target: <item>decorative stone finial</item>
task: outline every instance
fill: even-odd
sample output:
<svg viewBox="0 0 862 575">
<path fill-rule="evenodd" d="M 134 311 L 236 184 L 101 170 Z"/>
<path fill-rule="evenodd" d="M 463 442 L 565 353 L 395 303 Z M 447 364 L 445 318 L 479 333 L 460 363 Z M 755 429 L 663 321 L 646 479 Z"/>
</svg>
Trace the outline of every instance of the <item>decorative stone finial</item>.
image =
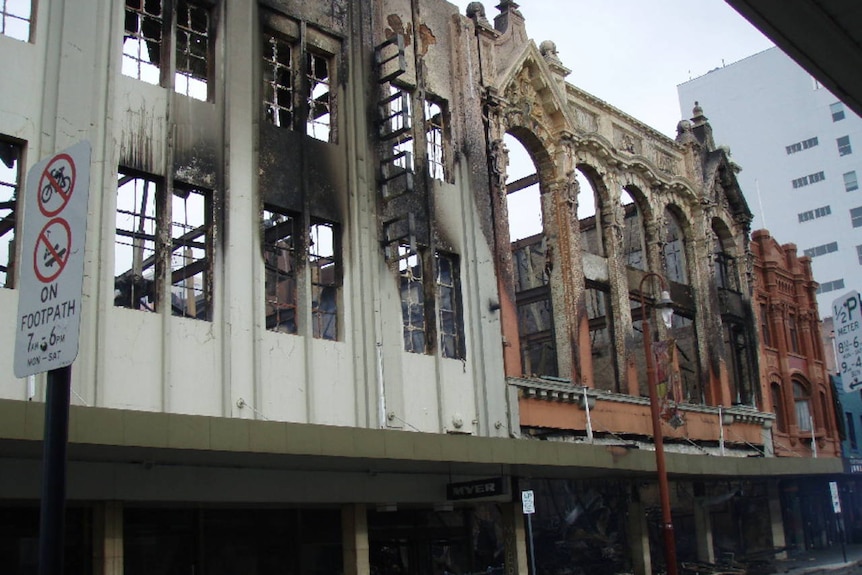
<svg viewBox="0 0 862 575">
<path fill-rule="evenodd" d="M 541 55 L 550 63 L 561 64 L 556 45 L 552 40 L 546 40 L 540 43 L 539 50 Z"/>
<path fill-rule="evenodd" d="M 700 106 L 698 101 L 695 101 L 695 104 L 692 112 L 693 114 L 693 118 L 697 118 L 701 116 L 703 116 L 703 108 Z"/>
<path fill-rule="evenodd" d="M 690 132 L 692 128 L 692 123 L 688 120 L 681 120 L 677 126 L 677 135 L 681 135 L 686 132 Z"/>
<path fill-rule="evenodd" d="M 487 22 L 485 9 L 483 3 L 476 1 L 474 1 L 469 3 L 466 9 L 466 13 L 467 17 L 475 20 L 478 19 Z"/>
</svg>

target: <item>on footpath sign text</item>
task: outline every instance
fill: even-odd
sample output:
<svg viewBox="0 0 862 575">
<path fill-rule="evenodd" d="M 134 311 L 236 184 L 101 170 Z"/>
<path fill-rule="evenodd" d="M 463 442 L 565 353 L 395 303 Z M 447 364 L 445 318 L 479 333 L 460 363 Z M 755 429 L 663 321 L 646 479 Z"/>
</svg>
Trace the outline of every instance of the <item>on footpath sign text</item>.
<svg viewBox="0 0 862 575">
<path fill-rule="evenodd" d="M 18 313 L 16 319 L 16 334 L 14 364 L 14 375 L 19 378 L 71 365 L 77 355 L 83 280 L 85 238 L 88 206 L 90 166 L 90 144 L 84 141 L 37 163 L 27 173 L 24 199 Z"/>
</svg>

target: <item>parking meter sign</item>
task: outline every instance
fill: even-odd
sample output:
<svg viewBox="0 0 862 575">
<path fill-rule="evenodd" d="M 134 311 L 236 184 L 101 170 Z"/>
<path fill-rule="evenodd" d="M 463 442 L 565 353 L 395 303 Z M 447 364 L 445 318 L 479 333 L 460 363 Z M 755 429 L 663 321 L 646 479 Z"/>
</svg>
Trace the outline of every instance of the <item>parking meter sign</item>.
<svg viewBox="0 0 862 575">
<path fill-rule="evenodd" d="M 20 267 L 18 314 L 16 318 L 16 336 L 14 362 L 14 375 L 20 378 L 70 365 L 77 355 L 83 281 L 84 251 L 89 192 L 90 146 L 86 140 L 39 162 L 28 171 L 23 199 L 22 250 L 24 264 Z"/>
<path fill-rule="evenodd" d="M 834 300 L 832 306 L 836 356 L 842 379 L 842 384 L 845 391 L 852 392 L 862 387 L 862 304 L 858 291 L 852 291 Z"/>
</svg>

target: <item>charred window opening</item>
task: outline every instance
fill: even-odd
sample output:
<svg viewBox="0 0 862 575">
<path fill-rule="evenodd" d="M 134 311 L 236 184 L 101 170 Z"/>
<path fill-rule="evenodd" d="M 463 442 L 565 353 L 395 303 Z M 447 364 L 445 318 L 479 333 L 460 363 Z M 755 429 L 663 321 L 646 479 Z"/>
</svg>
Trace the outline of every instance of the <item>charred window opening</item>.
<svg viewBox="0 0 862 575">
<path fill-rule="evenodd" d="M 170 304 L 173 315 L 206 320 L 211 319 L 212 295 L 212 258 L 213 202 L 211 190 L 177 185 L 169 206 L 165 186 L 154 176 L 133 173 L 120 169 L 118 176 L 115 239 L 115 306 L 146 311 L 160 311 L 162 298 L 158 279 L 163 268 L 171 273 Z M 163 242 L 167 215 L 166 210 L 170 210 L 170 243 Z M 163 265 L 165 256 L 170 259 L 169 268 Z"/>
<path fill-rule="evenodd" d="M 18 214 L 17 200 L 21 177 L 21 162 L 23 151 L 23 145 L 0 139 L 0 287 L 14 287 L 16 255 L 16 225 Z"/>
<path fill-rule="evenodd" d="M 518 313 L 518 324 L 524 373 L 529 376 L 534 375 L 558 376 L 558 371 L 550 287 L 550 280 L 545 245 L 541 234 L 512 243 L 512 251 L 515 274 L 516 301 Z"/>
<path fill-rule="evenodd" d="M 263 213 L 263 244 L 265 275 L 265 289 L 266 329 L 273 331 L 294 334 L 298 332 L 297 321 L 297 216 L 272 208 L 264 208 Z"/>
<path fill-rule="evenodd" d="M 170 55 L 164 48 L 172 34 L 170 13 L 175 8 L 175 68 L 172 72 L 175 92 L 206 102 L 209 98 L 209 86 L 212 74 L 212 53 L 211 4 L 184 0 L 126 0 L 125 8 L 122 70 L 123 74 L 154 85 L 163 85 L 172 75 L 163 73 L 170 68 Z"/>
<path fill-rule="evenodd" d="M 750 352 L 750 346 L 744 325 L 735 323 L 723 323 L 725 348 L 729 351 L 729 365 L 731 372 L 731 383 L 733 387 L 734 403 L 755 406 L 754 380 Z"/>
<path fill-rule="evenodd" d="M 171 246 L 170 250 L 171 270 L 171 306 L 174 315 L 211 320 L 212 284 L 212 217 L 213 211 L 212 192 L 203 188 L 175 188 L 173 195 L 171 211 Z"/>
<path fill-rule="evenodd" d="M 418 353 L 427 353 L 425 290 L 422 255 L 413 251 L 407 246 L 399 246 L 399 276 L 403 329 L 404 349 L 409 352 Z"/>
<path fill-rule="evenodd" d="M 341 282 L 341 249 L 338 225 L 332 222 L 320 221 L 313 221 L 309 230 L 308 261 L 311 280 L 312 333 L 315 338 L 331 340 L 337 340 L 339 336 L 338 323 L 338 312 Z"/>
<path fill-rule="evenodd" d="M 277 127 L 298 132 L 324 142 L 336 142 L 336 55 L 340 49 L 339 42 L 314 28 L 274 11 L 262 10 L 262 91 L 263 117 L 269 123 Z"/>
<path fill-rule="evenodd" d="M 263 39 L 263 73 L 264 113 L 266 120 L 278 127 L 292 128 L 294 113 L 294 93 L 293 84 L 295 76 L 293 62 L 293 45 L 273 31 L 265 31 Z"/>
<path fill-rule="evenodd" d="M 332 101 L 333 97 L 331 77 L 331 57 L 313 52 L 306 52 L 306 70 L 308 86 L 308 121 L 306 127 L 306 134 L 321 141 L 330 141 L 332 125 Z"/>
<path fill-rule="evenodd" d="M 799 432 L 810 432 L 812 429 L 812 418 L 809 388 L 799 381 L 795 380 L 792 382 L 796 421 Z"/>
<path fill-rule="evenodd" d="M 155 178 L 143 175 L 135 175 L 120 170 L 118 177 L 114 260 L 115 272 L 115 286 L 114 302 L 116 306 L 145 311 L 156 311 L 155 271 L 157 267 L 157 242 L 158 214 L 161 210 L 163 187 Z"/>
<path fill-rule="evenodd" d="M 435 255 L 437 275 L 436 279 L 439 314 L 439 326 L 441 353 L 444 358 L 465 359 L 463 313 L 462 315 L 459 270 L 459 259 L 457 255 L 437 251 Z"/>
<path fill-rule="evenodd" d="M 207 100 L 208 64 L 210 49 L 210 17 L 208 8 L 194 3 L 178 0 L 177 5 L 176 54 L 175 89 L 179 93 L 201 100 Z"/>
<path fill-rule="evenodd" d="M 585 300 L 589 325 L 591 351 L 593 358 L 593 369 L 596 388 L 611 391 L 620 391 L 614 368 L 614 355 L 612 329 L 613 329 L 612 311 L 608 300 L 610 291 L 608 286 L 596 284 L 588 280 L 586 284 Z"/>
<path fill-rule="evenodd" d="M 681 383 L 682 399 L 675 399 L 697 403 L 703 403 L 704 399 L 701 395 L 700 389 L 697 350 L 696 324 L 694 315 L 692 310 L 686 310 L 675 308 L 671 326 L 668 332 L 668 339 L 674 343 L 676 365 L 673 369 L 678 369 Z"/>
<path fill-rule="evenodd" d="M 425 101 L 424 108 L 426 131 L 426 147 L 428 171 L 430 178 L 444 182 L 446 178 L 445 166 L 446 151 L 446 103 L 429 97 Z"/>
<path fill-rule="evenodd" d="M 160 71 L 162 64 L 163 26 L 163 8 L 161 0 L 127 0 L 125 10 L 125 33 L 123 45 L 122 74 L 156 85 L 160 84 Z"/>
<path fill-rule="evenodd" d="M 23 41 L 29 41 L 30 34 L 32 3 L 30 0 L 2 0 L 0 3 L 0 34 Z"/>
</svg>

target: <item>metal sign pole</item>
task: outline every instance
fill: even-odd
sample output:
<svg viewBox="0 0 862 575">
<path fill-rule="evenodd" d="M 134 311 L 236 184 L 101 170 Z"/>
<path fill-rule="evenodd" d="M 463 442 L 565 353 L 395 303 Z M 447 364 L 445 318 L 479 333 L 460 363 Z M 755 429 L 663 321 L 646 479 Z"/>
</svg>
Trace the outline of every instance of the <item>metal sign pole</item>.
<svg viewBox="0 0 862 575">
<path fill-rule="evenodd" d="M 71 365 L 48 371 L 43 448 L 43 471 L 41 497 L 39 540 L 39 575 L 62 575 L 64 568 L 64 524 L 66 493 L 66 472 L 71 372 Z"/>
<path fill-rule="evenodd" d="M 530 544 L 530 552 L 529 550 L 530 557 L 531 569 L 530 571 L 531 575 L 537 575 L 536 567 L 535 562 L 535 549 L 532 530 L 532 522 L 531 520 L 532 514 L 527 514 L 527 521 L 528 537 Z"/>
</svg>

